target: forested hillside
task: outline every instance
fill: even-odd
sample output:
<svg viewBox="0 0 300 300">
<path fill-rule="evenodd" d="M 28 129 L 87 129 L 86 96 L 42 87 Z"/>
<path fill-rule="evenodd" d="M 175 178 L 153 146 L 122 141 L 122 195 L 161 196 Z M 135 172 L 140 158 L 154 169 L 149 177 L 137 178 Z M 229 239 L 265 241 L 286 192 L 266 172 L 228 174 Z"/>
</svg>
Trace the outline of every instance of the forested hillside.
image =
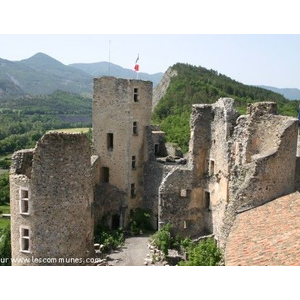
<svg viewBox="0 0 300 300">
<path fill-rule="evenodd" d="M 283 96 L 268 90 L 257 87 L 245 85 L 215 71 L 186 64 L 179 63 L 171 67 L 178 72 L 178 76 L 172 77 L 166 93 L 155 108 L 153 116 L 153 122 L 160 125 L 166 133 L 167 140 L 179 144 L 186 153 L 188 146 L 190 135 L 190 130 L 189 123 L 192 104 L 201 103 L 213 103 L 221 97 L 230 97 L 235 99 L 236 108 L 243 115 L 246 111 L 247 104 L 262 101 L 275 101 L 278 105 L 278 109 L 280 114 L 292 116 L 296 117 L 299 101 L 290 101 L 284 98 Z"/>
<path fill-rule="evenodd" d="M 92 104 L 91 99 L 82 97 L 78 95 L 66 92 L 56 91 L 50 95 L 28 96 L 7 99 L 4 101 L 0 102 L 0 155 L 7 153 L 11 153 L 16 150 L 33 147 L 38 139 L 47 131 L 53 129 L 75 127 L 91 127 Z"/>
</svg>

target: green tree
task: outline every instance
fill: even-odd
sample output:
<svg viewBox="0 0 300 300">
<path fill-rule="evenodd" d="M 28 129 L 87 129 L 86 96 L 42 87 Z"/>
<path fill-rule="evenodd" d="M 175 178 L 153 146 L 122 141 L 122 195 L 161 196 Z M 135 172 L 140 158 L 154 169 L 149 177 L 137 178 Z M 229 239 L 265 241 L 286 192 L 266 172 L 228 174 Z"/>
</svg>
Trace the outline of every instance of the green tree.
<svg viewBox="0 0 300 300">
<path fill-rule="evenodd" d="M 8 225 L 3 229 L 2 234 L 0 240 L 0 266 L 10 266 L 11 264 L 11 236 L 10 225 Z"/>
<path fill-rule="evenodd" d="M 3 173 L 5 174 L 0 175 L 0 203 L 1 205 L 8 204 L 10 200 L 9 189 L 9 177 L 8 173 Z"/>
</svg>

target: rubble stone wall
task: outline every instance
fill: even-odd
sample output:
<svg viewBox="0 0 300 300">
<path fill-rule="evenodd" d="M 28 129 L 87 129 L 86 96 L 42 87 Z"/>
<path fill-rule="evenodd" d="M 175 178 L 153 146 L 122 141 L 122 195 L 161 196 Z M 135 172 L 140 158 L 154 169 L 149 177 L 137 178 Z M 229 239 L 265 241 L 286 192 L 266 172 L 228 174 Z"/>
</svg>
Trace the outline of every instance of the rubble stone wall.
<svg viewBox="0 0 300 300">
<path fill-rule="evenodd" d="M 86 136 L 81 134 L 48 133 L 41 138 L 32 152 L 32 167 L 30 177 L 26 171 L 21 175 L 14 166 L 22 165 L 22 162 L 18 162 L 19 158 L 25 157 L 28 153 L 20 151 L 13 156 L 13 162 L 10 175 L 11 189 L 11 211 L 12 221 L 11 225 L 12 243 L 12 258 L 21 258 L 56 259 L 56 262 L 42 263 L 33 260 L 30 265 L 48 264 L 52 265 L 85 264 L 85 259 L 93 255 L 93 239 L 94 219 L 92 206 L 93 198 L 93 193 L 90 162 L 90 149 L 89 142 Z M 29 188 L 29 214 L 20 214 L 20 187 Z M 21 252 L 21 242 L 20 229 L 23 225 L 30 230 L 30 247 L 29 252 Z M 77 260 L 72 262 L 72 258 Z"/>
</svg>

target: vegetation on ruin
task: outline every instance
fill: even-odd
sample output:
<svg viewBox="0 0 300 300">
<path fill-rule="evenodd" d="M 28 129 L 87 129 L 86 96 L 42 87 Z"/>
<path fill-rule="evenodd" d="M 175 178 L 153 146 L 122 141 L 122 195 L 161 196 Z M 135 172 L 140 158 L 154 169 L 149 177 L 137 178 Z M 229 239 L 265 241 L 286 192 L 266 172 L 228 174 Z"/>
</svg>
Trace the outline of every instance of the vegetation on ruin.
<svg viewBox="0 0 300 300">
<path fill-rule="evenodd" d="M 185 238 L 180 237 L 182 236 L 176 235 L 177 236 L 172 235 L 171 231 L 173 226 L 169 223 L 165 225 L 158 231 L 153 235 L 150 238 L 157 248 L 162 251 L 167 256 L 169 248 L 170 249 L 175 249 L 179 250 L 186 249 L 191 245 L 192 241 L 189 237 Z"/>
<path fill-rule="evenodd" d="M 186 261 L 182 261 L 178 264 L 181 266 L 218 266 L 220 263 L 222 259 L 222 253 L 220 249 L 218 247 L 214 239 L 210 238 L 203 240 L 196 244 L 192 243 L 188 246 L 187 250 L 188 260 Z"/>
<path fill-rule="evenodd" d="M 8 223 L 2 231 L 0 228 L 0 266 L 10 266 L 11 264 L 11 235 L 10 226 Z"/>
<path fill-rule="evenodd" d="M 153 231 L 153 228 L 151 222 L 151 210 L 147 210 L 139 208 L 136 209 L 131 211 L 130 216 L 129 225 L 130 231 L 132 235 L 138 235 L 142 231 L 143 233 Z"/>
<path fill-rule="evenodd" d="M 278 105 L 278 110 L 280 114 L 297 117 L 297 111 L 300 101 L 291 101 L 286 99 L 281 95 L 259 87 L 245 85 L 234 80 L 216 71 L 190 65 L 177 63 L 172 68 L 179 72 L 177 76 L 171 78 L 170 84 L 165 95 L 159 102 L 154 111 L 153 118 L 153 123 L 161 125 L 162 129 L 166 134 L 167 141 L 177 143 L 185 153 L 188 149 L 188 145 L 190 136 L 190 128 L 189 124 L 192 104 L 202 103 L 206 103 L 210 104 L 215 102 L 221 97 L 230 97 L 235 99 L 236 108 L 241 114 L 245 114 L 247 105 L 259 101 L 275 101 Z"/>
<path fill-rule="evenodd" d="M 112 230 L 111 230 L 102 224 L 99 224 L 95 229 L 95 234 L 94 232 L 95 238 L 95 243 L 100 243 L 98 244 L 102 245 L 101 252 L 104 253 L 108 253 L 113 250 L 115 250 L 124 244 L 125 239 L 124 234 L 122 229 Z"/>
<path fill-rule="evenodd" d="M 187 254 L 188 260 L 179 263 L 180 266 L 215 266 L 219 265 L 222 259 L 222 252 L 218 247 L 214 239 L 210 238 L 203 240 L 199 242 L 193 242 L 189 237 L 183 238 L 178 235 L 174 236 L 171 232 L 172 228 L 171 224 L 166 224 L 150 238 L 157 248 L 162 251 L 165 256 L 168 254 L 168 249 L 175 249 L 180 252 L 184 251 L 188 253 Z"/>
</svg>

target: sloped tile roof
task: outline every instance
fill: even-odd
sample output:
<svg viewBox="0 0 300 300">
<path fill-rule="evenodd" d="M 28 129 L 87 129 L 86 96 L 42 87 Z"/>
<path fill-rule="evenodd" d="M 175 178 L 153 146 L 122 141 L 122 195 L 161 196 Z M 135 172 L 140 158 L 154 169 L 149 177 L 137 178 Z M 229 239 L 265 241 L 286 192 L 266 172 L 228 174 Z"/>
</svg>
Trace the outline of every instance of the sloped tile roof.
<svg viewBox="0 0 300 300">
<path fill-rule="evenodd" d="M 300 193 L 296 192 L 279 198 L 254 209 L 239 214 L 236 219 L 228 238 L 225 253 L 225 265 L 258 266 L 263 266 L 270 265 L 274 266 L 287 265 L 295 265 L 300 266 Z"/>
</svg>

